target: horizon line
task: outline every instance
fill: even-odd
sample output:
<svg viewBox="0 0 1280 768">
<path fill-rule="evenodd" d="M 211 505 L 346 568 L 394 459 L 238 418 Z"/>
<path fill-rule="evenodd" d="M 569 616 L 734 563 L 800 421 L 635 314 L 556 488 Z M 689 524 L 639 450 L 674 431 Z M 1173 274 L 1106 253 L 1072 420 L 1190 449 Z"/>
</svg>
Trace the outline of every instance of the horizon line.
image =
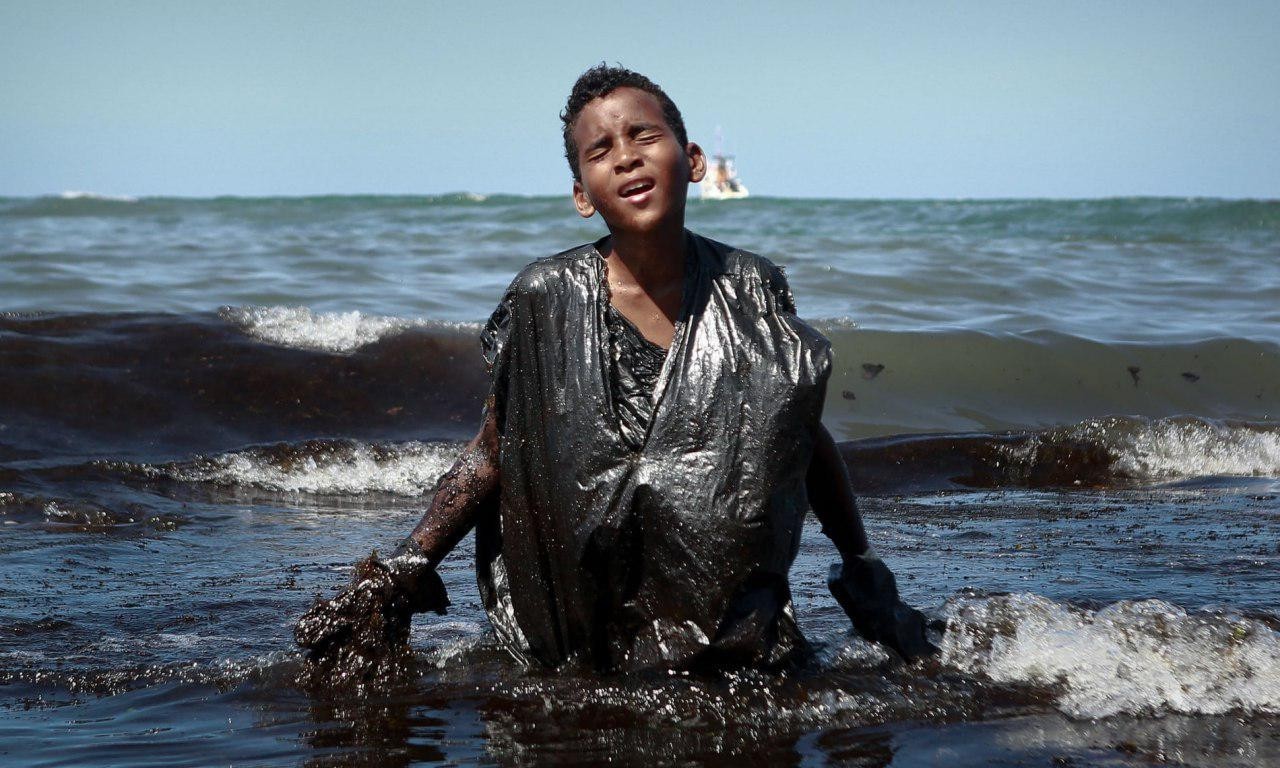
<svg viewBox="0 0 1280 768">
<path fill-rule="evenodd" d="M 151 200 L 227 200 L 377 198 L 407 198 L 424 199 L 463 198 L 482 203 L 494 198 L 521 198 L 531 200 L 572 199 L 567 193 L 477 192 L 466 190 L 455 190 L 443 192 L 335 192 L 256 194 L 230 193 L 202 194 L 140 194 L 106 193 L 78 190 L 29 194 L 0 194 L 0 200 L 53 199 L 129 203 Z M 710 203 L 738 204 L 755 200 L 800 200 L 816 202 L 990 202 L 1013 201 L 1073 202 L 1122 200 L 1179 200 L 1247 202 L 1280 202 L 1280 197 L 1235 196 L 1200 194 L 1137 193 L 1070 196 L 1020 196 L 998 195 L 950 196 L 853 196 L 847 197 L 799 195 L 795 196 L 754 194 L 747 198 L 732 201 L 705 200 Z M 695 202 L 704 199 L 697 195 L 689 195 L 688 202 Z"/>
</svg>

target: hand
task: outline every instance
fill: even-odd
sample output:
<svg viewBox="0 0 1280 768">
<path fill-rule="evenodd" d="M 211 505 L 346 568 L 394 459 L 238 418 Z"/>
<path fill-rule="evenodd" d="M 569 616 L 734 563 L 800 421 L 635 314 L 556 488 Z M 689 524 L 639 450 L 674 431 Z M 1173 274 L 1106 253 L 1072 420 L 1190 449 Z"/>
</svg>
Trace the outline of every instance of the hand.
<svg viewBox="0 0 1280 768">
<path fill-rule="evenodd" d="M 892 649 L 907 661 L 938 653 L 939 649 L 926 638 L 926 627 L 940 628 L 940 621 L 931 625 L 921 612 L 903 603 L 899 597 L 894 576 L 885 564 L 870 549 L 862 555 L 844 559 L 843 563 L 832 565 L 828 579 L 828 585 L 832 593 L 851 620 L 856 631 L 867 640 L 880 643 Z"/>
<path fill-rule="evenodd" d="M 389 559 L 382 559 L 376 551 L 356 564 L 351 584 L 330 600 L 318 600 L 299 620 L 295 628 L 295 638 L 299 645 L 308 650 L 313 660 L 332 659 L 351 651 L 364 655 L 384 655 L 407 646 L 412 614 L 428 611 L 444 614 L 449 602 L 442 582 L 429 561 L 410 539 L 405 541 Z"/>
<path fill-rule="evenodd" d="M 393 552 L 391 558 L 385 561 L 377 561 L 379 566 L 384 567 L 395 583 L 402 599 L 410 613 L 420 613 L 431 611 L 439 615 L 445 615 L 449 602 L 445 588 L 438 574 L 416 541 L 411 537 L 405 539 Z"/>
</svg>

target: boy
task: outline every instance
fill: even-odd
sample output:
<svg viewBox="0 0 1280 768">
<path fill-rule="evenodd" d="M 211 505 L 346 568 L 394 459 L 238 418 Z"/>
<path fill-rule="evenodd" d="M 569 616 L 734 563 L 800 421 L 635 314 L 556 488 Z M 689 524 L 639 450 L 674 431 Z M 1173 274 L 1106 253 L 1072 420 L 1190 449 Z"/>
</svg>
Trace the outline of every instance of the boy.
<svg viewBox="0 0 1280 768">
<path fill-rule="evenodd" d="M 793 662 L 808 648 L 793 618 L 787 576 L 810 505 L 843 556 L 828 584 L 860 632 L 910 658 L 933 652 L 921 614 L 899 602 L 892 574 L 869 550 L 841 456 L 820 418 L 831 359 L 827 340 L 798 318 L 781 270 L 760 257 L 694 235 L 683 228 L 687 189 L 706 174 L 706 156 L 687 136 L 679 110 L 663 90 L 640 74 L 600 64 L 578 78 L 562 116 L 575 207 L 584 218 L 600 213 L 610 234 L 601 240 L 531 264 L 516 277 L 483 331 L 482 341 L 493 384 L 480 431 L 440 482 L 428 512 L 393 558 L 365 560 L 352 587 L 333 602 L 319 603 L 298 623 L 298 639 L 317 658 L 333 658 L 360 630 L 350 608 L 361 594 L 392 644 L 406 642 L 410 613 L 443 609 L 448 603 L 434 567 L 474 525 L 477 532 L 477 568 L 482 599 L 500 642 L 522 661 L 556 667 L 575 661 L 603 670 L 682 669 L 748 665 L 774 667 Z"/>
</svg>

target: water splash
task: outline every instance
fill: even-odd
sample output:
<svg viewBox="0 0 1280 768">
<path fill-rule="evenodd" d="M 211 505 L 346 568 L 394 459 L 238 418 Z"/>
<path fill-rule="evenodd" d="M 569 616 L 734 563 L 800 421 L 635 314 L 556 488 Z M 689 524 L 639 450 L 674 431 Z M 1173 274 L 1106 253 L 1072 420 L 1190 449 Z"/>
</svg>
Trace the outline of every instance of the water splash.
<svg viewBox="0 0 1280 768">
<path fill-rule="evenodd" d="M 944 610 L 951 623 L 943 639 L 943 662 L 967 673 L 981 674 L 997 683 L 1048 685 L 1057 690 L 1057 707 L 1072 717 L 1090 718 L 1170 712 L 1215 715 L 1234 711 L 1280 714 L 1280 633 L 1262 621 L 1224 613 L 1194 613 L 1160 600 L 1121 601 L 1095 611 L 1064 604 L 1030 593 L 986 597 L 966 593 L 950 600 Z"/>
</svg>

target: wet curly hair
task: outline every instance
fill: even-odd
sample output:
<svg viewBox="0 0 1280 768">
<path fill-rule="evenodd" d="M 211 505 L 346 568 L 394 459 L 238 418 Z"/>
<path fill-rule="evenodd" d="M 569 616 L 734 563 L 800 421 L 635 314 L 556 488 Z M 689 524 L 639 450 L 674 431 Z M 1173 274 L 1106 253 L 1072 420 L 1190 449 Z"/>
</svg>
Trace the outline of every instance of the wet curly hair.
<svg viewBox="0 0 1280 768">
<path fill-rule="evenodd" d="M 665 91 L 644 75 L 620 66 L 610 66 L 603 62 L 584 72 L 576 81 L 561 116 L 565 154 L 575 181 L 581 181 L 577 146 L 572 135 L 575 124 L 581 112 L 592 100 L 605 96 L 621 87 L 630 87 L 652 94 L 659 102 L 665 119 L 682 147 L 688 144 L 687 132 L 679 109 Z"/>
</svg>

